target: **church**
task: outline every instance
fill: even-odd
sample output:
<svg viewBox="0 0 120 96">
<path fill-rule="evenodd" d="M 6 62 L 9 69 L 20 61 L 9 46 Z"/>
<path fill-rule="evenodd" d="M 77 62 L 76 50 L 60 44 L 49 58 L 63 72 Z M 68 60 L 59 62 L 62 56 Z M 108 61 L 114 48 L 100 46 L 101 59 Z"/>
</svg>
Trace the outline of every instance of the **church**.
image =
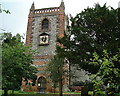
<svg viewBox="0 0 120 96">
<path fill-rule="evenodd" d="M 56 39 L 58 37 L 62 37 L 64 36 L 64 32 L 66 29 L 67 24 L 68 26 L 68 17 L 65 13 L 65 6 L 63 1 L 61 1 L 60 6 L 56 7 L 45 8 L 39 9 L 35 9 L 35 7 L 34 2 L 31 6 L 28 17 L 28 21 L 26 37 L 26 45 L 31 47 L 31 50 L 36 50 L 37 52 L 33 57 L 33 66 L 35 66 L 38 70 L 36 84 L 34 87 L 35 90 L 33 91 L 37 91 L 40 90 L 44 92 L 52 92 L 52 83 L 48 76 L 49 73 L 48 73 L 45 71 L 46 67 L 49 63 L 51 58 L 55 55 L 56 45 L 57 44 Z M 62 86 L 65 88 L 64 90 L 68 91 L 67 88 L 69 84 L 69 80 L 64 84 L 66 87 Z M 81 78 L 85 78 L 85 79 L 87 78 L 83 76 L 83 77 L 80 76 Z M 78 72 L 78 71 L 75 72 L 79 75 Z M 76 80 L 74 79 L 75 80 L 70 80 L 72 81 Z M 83 72 L 82 74 L 84 74 Z M 78 80 L 80 80 L 79 78 Z"/>
</svg>

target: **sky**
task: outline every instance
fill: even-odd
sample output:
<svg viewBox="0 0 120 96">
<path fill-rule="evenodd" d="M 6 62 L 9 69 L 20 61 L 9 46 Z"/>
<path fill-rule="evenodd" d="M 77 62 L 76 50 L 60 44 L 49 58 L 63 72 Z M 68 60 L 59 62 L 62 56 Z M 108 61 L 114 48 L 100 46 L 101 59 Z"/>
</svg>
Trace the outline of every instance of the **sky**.
<svg viewBox="0 0 120 96">
<path fill-rule="evenodd" d="M 60 5 L 61 1 L 62 0 L 0 0 L 1 8 L 3 9 L 10 10 L 10 12 L 11 14 L 0 13 L 0 32 L 10 32 L 14 35 L 18 33 L 22 34 L 20 35 L 25 35 L 26 33 L 27 28 L 27 24 L 28 18 L 29 10 L 33 2 L 34 2 L 35 6 L 35 9 L 38 9 L 50 7 L 58 7 Z M 119 0 L 63 0 L 65 5 L 65 13 L 67 14 L 71 14 L 72 16 L 76 16 L 76 14 L 81 12 L 81 11 L 85 9 L 89 6 L 90 7 L 94 7 L 95 4 L 98 3 L 101 5 L 105 4 L 106 2 L 108 7 L 109 6 L 110 6 L 116 9 L 117 7 L 118 9 L 118 4 Z"/>
</svg>

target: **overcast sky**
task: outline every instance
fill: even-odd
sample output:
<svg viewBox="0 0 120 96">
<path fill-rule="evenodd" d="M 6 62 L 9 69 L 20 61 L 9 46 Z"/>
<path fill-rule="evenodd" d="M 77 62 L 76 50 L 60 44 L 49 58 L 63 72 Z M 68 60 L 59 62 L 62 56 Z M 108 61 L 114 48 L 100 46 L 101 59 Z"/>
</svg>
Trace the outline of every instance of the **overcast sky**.
<svg viewBox="0 0 120 96">
<path fill-rule="evenodd" d="M 27 26 L 28 16 L 29 10 L 33 1 L 34 1 L 36 10 L 37 9 L 51 7 L 58 7 L 60 5 L 61 1 L 61 0 L 0 0 L 0 4 L 2 4 L 1 8 L 2 7 L 4 9 L 9 9 L 11 13 L 12 14 L 6 14 L 4 13 L 0 14 L 0 32 L 2 32 L 1 29 L 3 29 L 7 32 L 11 32 L 13 34 L 20 33 L 21 35 L 26 34 Z M 108 7 L 109 5 L 114 8 L 116 9 L 118 6 L 118 4 L 119 0 L 63 0 L 65 4 L 65 10 L 66 14 L 72 14 L 70 15 L 74 16 L 78 13 L 79 13 L 83 10 L 89 6 L 90 7 L 92 7 L 96 4 L 94 3 L 100 3 L 98 4 L 102 5 L 106 2 Z"/>
</svg>

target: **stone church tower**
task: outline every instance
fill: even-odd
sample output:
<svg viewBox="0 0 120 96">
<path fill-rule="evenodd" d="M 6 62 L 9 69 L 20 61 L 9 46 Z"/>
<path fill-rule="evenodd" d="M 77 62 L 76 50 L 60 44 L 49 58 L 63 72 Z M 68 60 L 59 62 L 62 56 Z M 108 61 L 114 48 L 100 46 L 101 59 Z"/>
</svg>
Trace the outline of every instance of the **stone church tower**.
<svg viewBox="0 0 120 96">
<path fill-rule="evenodd" d="M 50 82 L 51 82 L 48 77 L 48 73 L 45 71 L 47 64 L 49 64 L 50 59 L 55 55 L 56 45 L 56 38 L 57 36 L 61 37 L 64 36 L 64 32 L 68 21 L 67 18 L 67 16 L 65 14 L 65 8 L 64 3 L 62 0 L 61 3 L 59 7 L 44 8 L 40 9 L 35 9 L 34 2 L 32 5 L 30 9 L 30 11 L 28 17 L 27 33 L 26 36 L 26 45 L 31 47 L 32 50 L 37 50 L 37 53 L 33 55 L 34 60 L 33 61 L 33 65 L 37 67 L 38 71 L 37 76 L 36 86 L 38 90 L 40 89 L 44 91 L 46 91 L 50 90 L 51 87 Z"/>
</svg>

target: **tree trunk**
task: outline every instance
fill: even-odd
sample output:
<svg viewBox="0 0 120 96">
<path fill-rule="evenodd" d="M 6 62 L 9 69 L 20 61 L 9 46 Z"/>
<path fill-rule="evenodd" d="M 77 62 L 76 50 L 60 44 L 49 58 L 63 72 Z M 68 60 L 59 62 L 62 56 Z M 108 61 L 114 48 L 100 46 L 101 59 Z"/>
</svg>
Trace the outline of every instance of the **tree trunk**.
<svg viewBox="0 0 120 96">
<path fill-rule="evenodd" d="M 54 88 L 54 95 L 55 93 L 55 89 L 57 88 Z"/>
<path fill-rule="evenodd" d="M 14 94 L 14 90 L 12 90 L 12 94 Z"/>
<path fill-rule="evenodd" d="M 62 91 L 62 79 L 60 79 L 59 84 L 59 96 L 63 96 Z"/>
<path fill-rule="evenodd" d="M 4 96 L 8 96 L 8 89 L 4 89 Z"/>
</svg>

